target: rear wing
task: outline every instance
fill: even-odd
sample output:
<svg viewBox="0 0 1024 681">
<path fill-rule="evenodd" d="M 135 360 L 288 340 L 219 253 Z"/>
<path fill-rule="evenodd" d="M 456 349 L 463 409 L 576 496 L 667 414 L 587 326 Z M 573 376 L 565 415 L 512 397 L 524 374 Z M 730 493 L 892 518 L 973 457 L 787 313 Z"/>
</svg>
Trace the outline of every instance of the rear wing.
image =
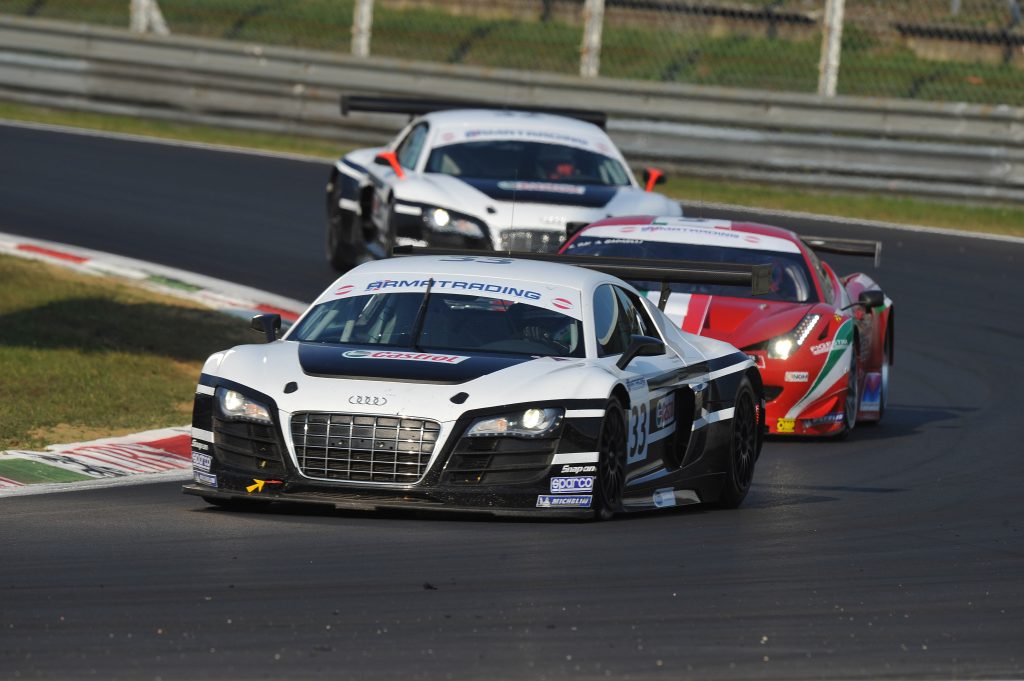
<svg viewBox="0 0 1024 681">
<path fill-rule="evenodd" d="M 762 295 L 771 291 L 771 264 L 749 265 L 711 262 L 596 256 L 565 255 L 548 253 L 431 248 L 403 245 L 392 248 L 392 256 L 423 255 L 494 258 L 503 257 L 571 265 L 601 272 L 626 280 L 642 280 L 655 281 L 661 283 L 661 292 L 658 307 L 664 311 L 670 292 L 669 284 L 674 283 L 735 285 L 750 285 L 752 295 Z"/>
<path fill-rule="evenodd" d="M 351 95 L 342 95 L 340 99 L 340 108 L 342 116 L 346 116 L 351 112 L 357 111 L 362 112 L 402 114 L 416 116 L 432 112 L 456 109 L 476 109 L 509 110 L 558 115 L 588 122 L 604 129 L 607 123 L 607 113 L 583 109 L 557 107 L 549 107 L 529 105 L 511 105 L 469 100 L 398 98 Z"/>
<path fill-rule="evenodd" d="M 856 256 L 868 256 L 874 258 L 874 266 L 879 268 L 881 261 L 882 241 L 824 237 L 801 236 L 802 241 L 811 249 L 820 252 Z"/>
</svg>

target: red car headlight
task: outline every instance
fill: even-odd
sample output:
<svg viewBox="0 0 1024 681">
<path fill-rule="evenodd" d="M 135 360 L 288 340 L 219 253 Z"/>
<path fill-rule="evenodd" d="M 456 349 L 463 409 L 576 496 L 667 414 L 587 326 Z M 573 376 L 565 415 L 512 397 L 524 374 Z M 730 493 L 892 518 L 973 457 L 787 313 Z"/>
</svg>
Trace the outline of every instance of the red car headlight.
<svg viewBox="0 0 1024 681">
<path fill-rule="evenodd" d="M 769 341 L 767 351 L 769 359 L 788 359 L 806 340 L 821 318 L 820 314 L 807 314 L 793 330 L 786 334 L 774 338 Z"/>
</svg>

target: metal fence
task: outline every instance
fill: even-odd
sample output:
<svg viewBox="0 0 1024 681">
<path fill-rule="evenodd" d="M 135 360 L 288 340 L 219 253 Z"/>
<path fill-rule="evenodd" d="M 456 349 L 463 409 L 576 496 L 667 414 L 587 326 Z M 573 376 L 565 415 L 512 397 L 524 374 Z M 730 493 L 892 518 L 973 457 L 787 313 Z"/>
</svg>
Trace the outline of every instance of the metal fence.
<svg viewBox="0 0 1024 681">
<path fill-rule="evenodd" d="M 1024 27 L 1021 20 L 1021 0 L 629 0 L 0 0 L 0 13 L 89 22 L 149 31 L 320 49 L 342 53 L 521 70 L 752 89 L 832 94 L 830 75 L 837 94 L 1024 106 Z"/>
</svg>

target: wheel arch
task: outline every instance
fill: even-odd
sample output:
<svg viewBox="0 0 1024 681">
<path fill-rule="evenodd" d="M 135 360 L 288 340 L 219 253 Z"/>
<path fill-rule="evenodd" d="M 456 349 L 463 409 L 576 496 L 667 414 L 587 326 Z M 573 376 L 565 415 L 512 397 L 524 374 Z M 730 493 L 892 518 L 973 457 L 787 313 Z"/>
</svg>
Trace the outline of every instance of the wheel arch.
<svg viewBox="0 0 1024 681">
<path fill-rule="evenodd" d="M 623 409 L 627 409 L 630 408 L 631 404 L 627 390 L 620 382 L 612 388 L 609 398 L 618 400 Z"/>
</svg>

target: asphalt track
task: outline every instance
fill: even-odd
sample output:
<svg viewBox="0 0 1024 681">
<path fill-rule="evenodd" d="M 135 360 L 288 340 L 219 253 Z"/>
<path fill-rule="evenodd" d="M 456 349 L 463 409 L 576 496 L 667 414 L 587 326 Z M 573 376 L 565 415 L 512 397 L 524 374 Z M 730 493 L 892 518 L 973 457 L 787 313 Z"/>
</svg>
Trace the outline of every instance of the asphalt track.
<svg viewBox="0 0 1024 681">
<path fill-rule="evenodd" d="M 882 426 L 858 428 L 848 442 L 771 442 L 765 447 L 748 501 L 738 512 L 696 509 L 596 523 L 561 523 L 323 512 L 235 513 L 214 510 L 166 483 L 0 500 L 0 678 L 295 679 L 1003 679 L 1024 677 L 1024 448 L 1021 443 L 1024 245 L 825 224 L 796 224 L 798 230 L 884 240 L 883 266 L 876 274 L 897 306 L 896 366 L 889 410 Z M 304 300 L 332 279 L 321 255 L 323 165 L 0 127 L 0 230 L 157 261 Z M 840 271 L 872 269 L 869 262 L 830 258 Z"/>
</svg>

